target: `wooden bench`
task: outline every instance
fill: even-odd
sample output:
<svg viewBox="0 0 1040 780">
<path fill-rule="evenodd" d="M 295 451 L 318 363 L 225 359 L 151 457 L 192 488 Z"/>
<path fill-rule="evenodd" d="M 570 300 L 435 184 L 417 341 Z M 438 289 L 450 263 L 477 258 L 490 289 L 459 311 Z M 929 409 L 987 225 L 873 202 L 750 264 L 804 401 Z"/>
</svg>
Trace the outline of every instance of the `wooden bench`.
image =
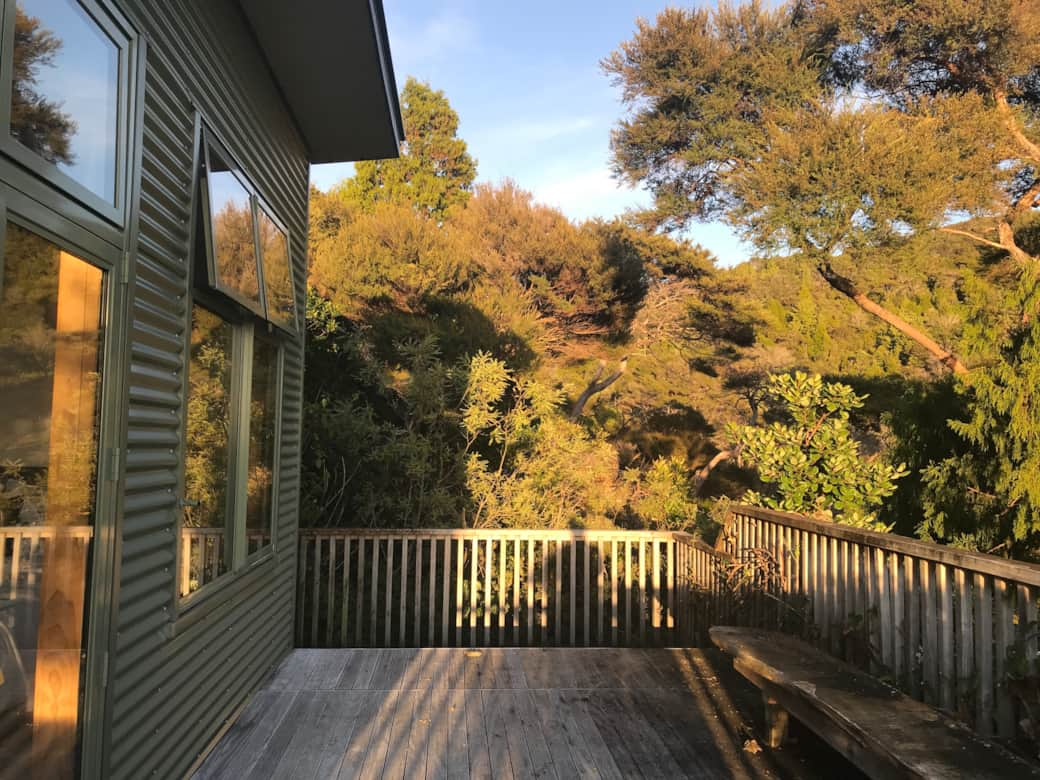
<svg viewBox="0 0 1040 780">
<path fill-rule="evenodd" d="M 712 642 L 733 658 L 734 668 L 763 691 L 769 747 L 780 747 L 786 735 L 788 715 L 795 717 L 872 778 L 1040 778 L 1040 769 L 997 744 L 980 738 L 963 725 L 925 704 L 912 699 L 888 684 L 793 637 L 774 632 L 731 627 L 710 628 Z"/>
</svg>

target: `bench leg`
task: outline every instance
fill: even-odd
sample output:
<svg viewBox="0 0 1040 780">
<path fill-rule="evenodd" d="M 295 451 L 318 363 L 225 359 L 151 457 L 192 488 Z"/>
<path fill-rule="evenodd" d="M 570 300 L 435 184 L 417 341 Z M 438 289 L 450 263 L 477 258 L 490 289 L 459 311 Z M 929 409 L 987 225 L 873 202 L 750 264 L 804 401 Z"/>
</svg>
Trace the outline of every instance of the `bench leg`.
<svg viewBox="0 0 1040 780">
<path fill-rule="evenodd" d="M 787 737 L 789 714 L 768 692 L 763 692 L 763 700 L 765 708 L 765 718 L 767 734 L 767 743 L 770 748 L 780 748 Z"/>
</svg>

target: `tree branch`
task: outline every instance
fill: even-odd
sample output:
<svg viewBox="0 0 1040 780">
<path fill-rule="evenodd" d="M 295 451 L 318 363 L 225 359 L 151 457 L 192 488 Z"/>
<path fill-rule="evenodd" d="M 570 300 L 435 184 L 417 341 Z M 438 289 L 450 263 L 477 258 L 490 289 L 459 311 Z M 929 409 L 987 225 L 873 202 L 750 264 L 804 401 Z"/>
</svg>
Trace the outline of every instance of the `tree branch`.
<svg viewBox="0 0 1040 780">
<path fill-rule="evenodd" d="M 628 355 L 621 359 L 618 369 L 604 379 L 600 379 L 606 369 L 606 362 L 601 360 L 597 370 L 585 389 L 574 403 L 569 416 L 570 421 L 577 420 L 582 413 L 589 399 L 594 395 L 603 391 L 619 379 L 627 371 Z"/>
<path fill-rule="evenodd" d="M 1029 139 L 1022 130 L 1007 99 L 1006 91 L 999 89 L 994 94 L 997 106 L 1006 126 L 1026 158 L 1036 162 L 1040 162 L 1040 146 Z"/>
<path fill-rule="evenodd" d="M 730 449 L 721 450 L 704 466 L 694 473 L 694 482 L 693 489 L 695 495 L 698 495 L 713 471 L 721 464 L 730 460 L 738 459 L 742 447 L 738 445 Z"/>
<path fill-rule="evenodd" d="M 970 239 L 978 243 L 998 249 L 1003 250 L 1007 250 L 1003 244 L 985 238 L 969 231 L 946 227 L 938 229 L 942 232 L 965 237 Z"/>
<path fill-rule="evenodd" d="M 817 271 L 832 288 L 849 298 L 862 309 L 891 326 L 922 347 L 940 362 L 956 374 L 967 374 L 968 370 L 958 357 L 917 328 L 875 302 L 857 288 L 853 281 L 835 272 L 829 262 L 824 259 L 817 264 Z"/>
</svg>

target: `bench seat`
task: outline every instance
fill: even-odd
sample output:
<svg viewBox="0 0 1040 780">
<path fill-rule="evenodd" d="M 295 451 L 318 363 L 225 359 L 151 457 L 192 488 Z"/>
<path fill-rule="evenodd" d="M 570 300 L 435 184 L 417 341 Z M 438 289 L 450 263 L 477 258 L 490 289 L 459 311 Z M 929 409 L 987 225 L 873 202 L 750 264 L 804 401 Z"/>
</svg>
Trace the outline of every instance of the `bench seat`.
<svg viewBox="0 0 1040 780">
<path fill-rule="evenodd" d="M 996 743 L 983 739 L 961 724 L 932 707 L 911 698 L 878 679 L 791 636 L 763 630 L 719 626 L 710 629 L 711 642 L 733 657 L 734 668 L 763 691 L 770 747 L 779 747 L 785 736 L 788 715 L 795 717 L 872 778 L 1001 778 L 1040 778 L 1040 769 Z"/>
</svg>

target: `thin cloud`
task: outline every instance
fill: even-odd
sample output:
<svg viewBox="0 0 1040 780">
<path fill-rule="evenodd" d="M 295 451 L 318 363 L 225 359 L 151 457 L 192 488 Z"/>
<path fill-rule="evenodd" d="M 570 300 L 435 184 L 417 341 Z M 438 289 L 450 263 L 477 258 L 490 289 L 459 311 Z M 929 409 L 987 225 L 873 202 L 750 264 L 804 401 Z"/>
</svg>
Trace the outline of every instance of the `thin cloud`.
<svg viewBox="0 0 1040 780">
<path fill-rule="evenodd" d="M 424 66 L 439 62 L 451 57 L 457 57 L 460 50 L 471 46 L 477 41 L 477 26 L 472 18 L 455 9 L 445 9 L 416 27 L 408 23 L 409 16 L 401 8 L 399 13 L 388 13 L 388 30 L 396 68 L 399 73 L 411 73 Z"/>
</svg>

